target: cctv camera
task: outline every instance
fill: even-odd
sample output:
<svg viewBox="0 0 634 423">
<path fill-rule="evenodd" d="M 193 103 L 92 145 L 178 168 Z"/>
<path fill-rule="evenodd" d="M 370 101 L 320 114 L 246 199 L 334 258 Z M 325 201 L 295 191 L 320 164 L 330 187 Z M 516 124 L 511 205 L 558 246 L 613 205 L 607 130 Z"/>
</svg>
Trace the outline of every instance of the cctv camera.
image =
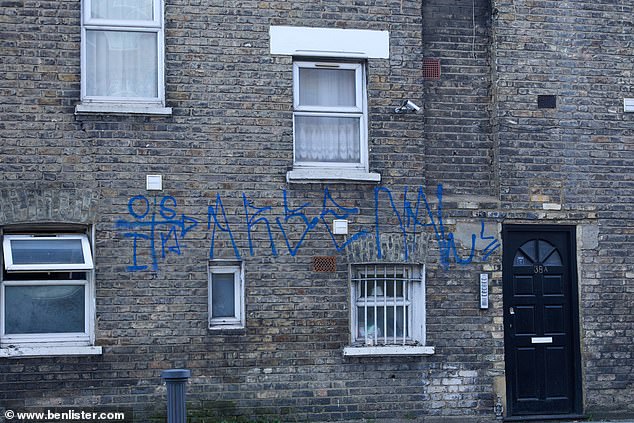
<svg viewBox="0 0 634 423">
<path fill-rule="evenodd" d="M 420 107 L 410 100 L 405 100 L 401 106 L 395 109 L 396 114 L 397 113 L 414 113 L 420 110 Z"/>
<path fill-rule="evenodd" d="M 420 107 L 418 106 L 410 100 L 406 100 L 402 106 L 411 111 L 412 111 L 416 112 L 420 110 Z"/>
</svg>

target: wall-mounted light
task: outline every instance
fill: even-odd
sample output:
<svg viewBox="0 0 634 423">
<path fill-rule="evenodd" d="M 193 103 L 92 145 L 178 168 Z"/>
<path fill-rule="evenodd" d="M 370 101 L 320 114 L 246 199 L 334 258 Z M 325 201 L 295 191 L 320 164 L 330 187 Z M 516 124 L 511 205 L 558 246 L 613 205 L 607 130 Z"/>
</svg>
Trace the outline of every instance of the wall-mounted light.
<svg viewBox="0 0 634 423">
<path fill-rule="evenodd" d="M 419 111 L 420 107 L 410 100 L 408 99 L 403 101 L 402 105 L 399 107 L 395 108 L 395 112 L 398 113 L 415 113 Z"/>
</svg>

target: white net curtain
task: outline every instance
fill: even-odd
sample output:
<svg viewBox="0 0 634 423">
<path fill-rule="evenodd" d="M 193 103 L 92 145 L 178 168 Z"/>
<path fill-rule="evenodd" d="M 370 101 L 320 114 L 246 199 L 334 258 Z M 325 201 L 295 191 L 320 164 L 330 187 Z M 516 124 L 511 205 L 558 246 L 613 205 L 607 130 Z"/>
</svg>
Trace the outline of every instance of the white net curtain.
<svg viewBox="0 0 634 423">
<path fill-rule="evenodd" d="M 300 68 L 299 81 L 299 106 L 305 106 L 313 110 L 323 109 L 331 112 L 314 112 L 296 113 L 295 120 L 295 148 L 296 162 L 317 162 L 356 163 L 360 162 L 360 115 L 332 112 L 336 108 L 357 108 L 357 91 L 355 70 Z"/>
<path fill-rule="evenodd" d="M 154 27 L 154 9 L 153 0 L 123 0 L 119 1 L 107 0 L 91 0 L 90 5 L 91 19 L 102 19 L 110 21 L 117 21 L 117 30 L 86 29 L 86 55 L 87 95 L 92 96 L 131 98 L 158 98 L 158 57 L 157 53 L 158 43 L 158 28 L 140 32 L 144 24 L 150 28 Z M 131 27 L 125 27 L 129 22 Z"/>
</svg>

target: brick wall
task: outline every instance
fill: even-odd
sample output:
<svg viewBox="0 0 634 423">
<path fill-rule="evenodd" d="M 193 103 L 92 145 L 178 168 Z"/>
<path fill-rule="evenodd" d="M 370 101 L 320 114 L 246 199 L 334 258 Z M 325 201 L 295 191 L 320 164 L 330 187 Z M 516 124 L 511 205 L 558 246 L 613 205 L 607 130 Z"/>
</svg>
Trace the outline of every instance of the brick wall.
<svg viewBox="0 0 634 423">
<path fill-rule="evenodd" d="M 192 369 L 189 410 L 192 416 L 223 415 L 278 417 L 285 421 L 418 419 L 422 421 L 490 421 L 504 374 L 500 247 L 489 257 L 485 247 L 494 240 L 501 243 L 499 224 L 533 222 L 578 224 L 585 405 L 588 413 L 634 413 L 628 400 L 632 395 L 631 318 L 633 265 L 629 256 L 632 116 L 622 113 L 622 97 L 630 91 L 632 64 L 627 37 L 632 6 L 581 2 L 427 1 L 375 2 L 222 2 L 166 1 L 166 101 L 174 115 L 165 117 L 72 114 L 79 99 L 79 1 L 0 1 L 2 60 L 0 64 L 0 224 L 65 222 L 95 225 L 97 345 L 104 347 L 102 356 L 0 360 L 0 407 L 113 405 L 133 408 L 141 421 L 163 418 L 165 390 L 159 376 L 163 368 L 182 367 Z M 420 216 L 438 226 L 418 227 L 417 246 L 410 259 L 426 265 L 427 338 L 437 354 L 418 358 L 344 358 L 341 349 L 349 343 L 348 263 L 377 260 L 375 236 L 375 185 L 328 183 L 328 191 L 339 206 L 360 208 L 351 219 L 351 234 L 366 228 L 371 234 L 338 253 L 323 224 L 311 231 L 295 255 L 290 253 L 274 219 L 284 219 L 284 189 L 291 209 L 310 203 L 303 211 L 311 219 L 322 213 L 326 184 L 287 184 L 286 173 L 292 166 L 292 59 L 269 53 L 268 30 L 273 25 L 390 30 L 390 58 L 368 60 L 368 88 L 370 171 L 379 172 L 402 218 L 404 199 L 415 202 L 420 186 L 429 203 L 431 216 L 421 206 Z M 215 258 L 234 258 L 236 248 L 245 264 L 247 327 L 242 331 L 214 332 L 207 330 L 207 267 L 212 244 Z M 141 242 L 136 250 L 117 221 L 133 219 L 128 209 L 143 214 L 145 204 L 158 217 L 164 195 L 170 209 L 199 223 L 179 239 L 178 248 L 157 253 Z M 379 194 L 379 216 L 386 261 L 403 261 L 399 220 L 384 191 Z M 264 225 L 254 227 L 250 251 L 242 193 L 272 222 L 275 257 Z M 220 195 L 236 244 L 221 230 L 213 241 L 208 210 Z M 478 310 L 478 274 L 491 275 L 491 308 Z M 439 81 L 422 80 L 422 57 L 439 57 L 443 71 Z M 337 272 L 315 273 L 310 269 L 313 256 L 337 256 Z M 145 191 L 146 174 L 163 174 L 165 189 L 157 194 Z M 297 217 L 285 226 L 293 248 L 306 228 Z M 419 114 L 394 114 L 394 109 L 407 97 L 423 107 Z M 537 94 L 557 94 L 557 110 L 536 109 Z M 174 235 L 164 228 L 157 232 L 174 248 Z M 135 258 L 145 269 L 130 273 Z M 456 249 L 444 242 L 451 233 Z"/>
<path fill-rule="evenodd" d="M 546 222 L 575 224 L 587 234 L 596 230 L 595 241 L 586 243 L 578 253 L 585 406 L 588 414 L 624 417 L 634 413 L 630 399 L 633 393 L 631 344 L 632 340 L 632 261 L 628 252 L 631 248 L 632 196 L 632 115 L 623 113 L 623 98 L 632 96 L 631 89 L 633 64 L 630 43 L 632 5 L 624 2 L 556 2 L 546 1 L 516 2 L 494 1 L 495 111 L 494 120 L 500 176 L 502 208 L 523 213 L 523 218 Z M 537 95 L 555 95 L 557 103 L 556 109 L 538 109 Z"/>
</svg>

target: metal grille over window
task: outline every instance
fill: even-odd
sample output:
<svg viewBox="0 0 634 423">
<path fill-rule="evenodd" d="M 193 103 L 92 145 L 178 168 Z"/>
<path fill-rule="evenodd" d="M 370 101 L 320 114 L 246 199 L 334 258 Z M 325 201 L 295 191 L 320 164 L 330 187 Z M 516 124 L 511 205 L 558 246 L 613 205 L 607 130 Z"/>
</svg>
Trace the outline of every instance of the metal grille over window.
<svg viewBox="0 0 634 423">
<path fill-rule="evenodd" d="M 356 341 L 369 345 L 405 345 L 414 342 L 412 334 L 413 318 L 412 310 L 413 292 L 415 285 L 420 283 L 420 277 L 415 266 L 364 265 L 356 268 L 352 279 L 355 298 L 356 326 Z"/>
</svg>

